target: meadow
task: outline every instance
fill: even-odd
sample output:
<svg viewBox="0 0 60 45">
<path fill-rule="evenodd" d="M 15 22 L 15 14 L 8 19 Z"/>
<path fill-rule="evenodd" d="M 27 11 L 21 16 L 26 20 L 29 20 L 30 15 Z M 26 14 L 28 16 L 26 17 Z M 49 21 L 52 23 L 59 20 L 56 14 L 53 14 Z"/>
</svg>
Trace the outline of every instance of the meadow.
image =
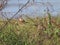
<svg viewBox="0 0 60 45">
<path fill-rule="evenodd" d="M 60 45 L 60 17 L 59 16 L 53 17 L 53 16 L 50 17 L 50 16 L 49 17 L 36 17 L 36 18 L 26 17 L 26 19 L 24 19 L 26 21 L 21 23 L 18 20 L 15 20 L 13 19 L 11 21 L 7 23 L 7 25 L 5 25 L 5 27 L 3 27 L 6 22 L 6 21 L 4 22 L 4 21 L 0 21 L 0 28 L 1 30 L 0 30 L 0 45 Z M 2 27 L 3 27 L 3 28 Z M 1 28 L 2 28 L 2 29 Z"/>
</svg>

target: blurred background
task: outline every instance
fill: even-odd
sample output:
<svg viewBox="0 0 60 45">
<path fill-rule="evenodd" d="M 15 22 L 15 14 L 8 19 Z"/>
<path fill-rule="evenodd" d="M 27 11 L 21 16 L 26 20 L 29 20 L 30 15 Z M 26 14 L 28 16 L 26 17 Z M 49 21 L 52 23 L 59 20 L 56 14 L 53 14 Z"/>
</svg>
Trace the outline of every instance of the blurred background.
<svg viewBox="0 0 60 45">
<path fill-rule="evenodd" d="M 56 16 L 58 12 L 58 15 L 60 11 L 60 7 L 59 3 L 60 5 L 60 0 L 34 0 L 34 2 L 36 3 L 32 4 L 33 2 L 33 0 L 30 0 L 29 4 L 24 8 L 23 8 L 21 12 L 18 13 L 20 14 L 14 17 L 16 17 L 20 15 L 25 15 L 34 16 L 32 15 L 37 16 L 43 16 L 46 11 L 46 9 L 47 5 L 49 9 L 52 14 L 52 15 Z M 13 16 L 13 14 L 15 14 L 22 6 L 23 5 L 29 0 L 7 0 L 7 5 L 4 7 L 5 8 L 0 11 L 5 12 L 4 15 L 6 12 L 7 17 L 9 17 L 9 18 Z M 43 5 L 43 3 L 44 3 L 44 4 Z"/>
</svg>

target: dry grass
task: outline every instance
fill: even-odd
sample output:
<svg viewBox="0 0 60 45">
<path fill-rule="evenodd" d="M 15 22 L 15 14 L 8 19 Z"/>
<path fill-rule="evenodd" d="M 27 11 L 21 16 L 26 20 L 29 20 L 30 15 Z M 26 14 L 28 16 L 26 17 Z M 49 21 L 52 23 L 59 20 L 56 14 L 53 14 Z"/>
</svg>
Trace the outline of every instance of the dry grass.
<svg viewBox="0 0 60 45">
<path fill-rule="evenodd" d="M 18 21 L 14 20 L 16 21 L 12 20 L 14 21 L 11 20 L 10 22 L 12 22 L 7 24 L 9 25 L 7 25 L 1 30 L 0 31 L 0 45 L 60 45 L 60 25 L 59 27 L 60 24 L 58 23 L 57 25 L 57 22 L 59 22 L 56 18 L 51 18 L 51 22 L 50 20 L 51 25 L 49 24 L 48 23 L 49 20 L 45 20 L 48 18 L 33 18 L 33 19 L 29 17 L 25 20 L 25 23 L 22 22 L 22 24 Z M 4 24 L 2 21 L 0 24 L 1 24 L 5 25 Z M 51 26 L 50 28 L 48 27 Z M 26 22 L 27 22 L 27 23 L 26 24 Z M 1 28 L 1 25 L 0 26 Z"/>
</svg>

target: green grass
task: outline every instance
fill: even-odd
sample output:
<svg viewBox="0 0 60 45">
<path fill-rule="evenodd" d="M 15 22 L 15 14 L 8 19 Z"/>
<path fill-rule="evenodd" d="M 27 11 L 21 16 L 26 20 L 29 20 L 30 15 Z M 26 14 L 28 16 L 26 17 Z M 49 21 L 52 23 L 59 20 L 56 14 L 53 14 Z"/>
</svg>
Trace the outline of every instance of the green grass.
<svg viewBox="0 0 60 45">
<path fill-rule="evenodd" d="M 58 26 L 56 26 L 55 22 L 54 24 L 52 23 L 52 25 L 50 25 L 50 24 L 48 25 L 48 23 L 46 24 L 47 21 L 44 18 L 30 18 L 29 17 L 25 20 L 26 22 L 22 24 L 20 24 L 19 21 L 15 21 L 13 20 L 13 21 L 10 21 L 11 23 L 8 23 L 2 30 L 0 30 L 0 45 L 60 45 L 60 30 Z M 0 29 L 4 25 L 4 22 L 0 22 Z M 53 20 L 56 21 L 56 23 L 58 22 L 59 25 L 59 19 Z M 17 22 L 16 24 L 15 22 Z M 49 26 L 51 27 L 49 28 Z M 50 21 L 48 20 L 48 21 Z M 44 27 L 46 27 L 44 28 Z M 27 22 L 27 23 L 26 23 Z M 46 29 L 45 29 L 46 28 Z"/>
</svg>

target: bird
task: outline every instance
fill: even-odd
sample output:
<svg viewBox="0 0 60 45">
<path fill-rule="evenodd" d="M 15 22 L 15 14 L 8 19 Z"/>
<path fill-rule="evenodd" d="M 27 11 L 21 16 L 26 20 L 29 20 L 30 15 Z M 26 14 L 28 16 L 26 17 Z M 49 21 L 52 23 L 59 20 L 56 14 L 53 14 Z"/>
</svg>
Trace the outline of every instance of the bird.
<svg viewBox="0 0 60 45">
<path fill-rule="evenodd" d="M 21 22 L 25 22 L 23 18 L 19 18 L 20 23 Z"/>
<path fill-rule="evenodd" d="M 18 19 L 19 23 L 22 23 L 20 24 L 25 23 L 25 21 L 22 17 L 21 15 Z"/>
<path fill-rule="evenodd" d="M 0 10 L 4 7 L 2 6 L 4 5 L 0 4 Z"/>
<path fill-rule="evenodd" d="M 7 3 L 7 0 L 0 0 L 0 11 L 4 8 Z"/>
<path fill-rule="evenodd" d="M 2 9 L 3 5 L 3 1 L 1 0 L 0 1 L 0 11 Z"/>
</svg>

